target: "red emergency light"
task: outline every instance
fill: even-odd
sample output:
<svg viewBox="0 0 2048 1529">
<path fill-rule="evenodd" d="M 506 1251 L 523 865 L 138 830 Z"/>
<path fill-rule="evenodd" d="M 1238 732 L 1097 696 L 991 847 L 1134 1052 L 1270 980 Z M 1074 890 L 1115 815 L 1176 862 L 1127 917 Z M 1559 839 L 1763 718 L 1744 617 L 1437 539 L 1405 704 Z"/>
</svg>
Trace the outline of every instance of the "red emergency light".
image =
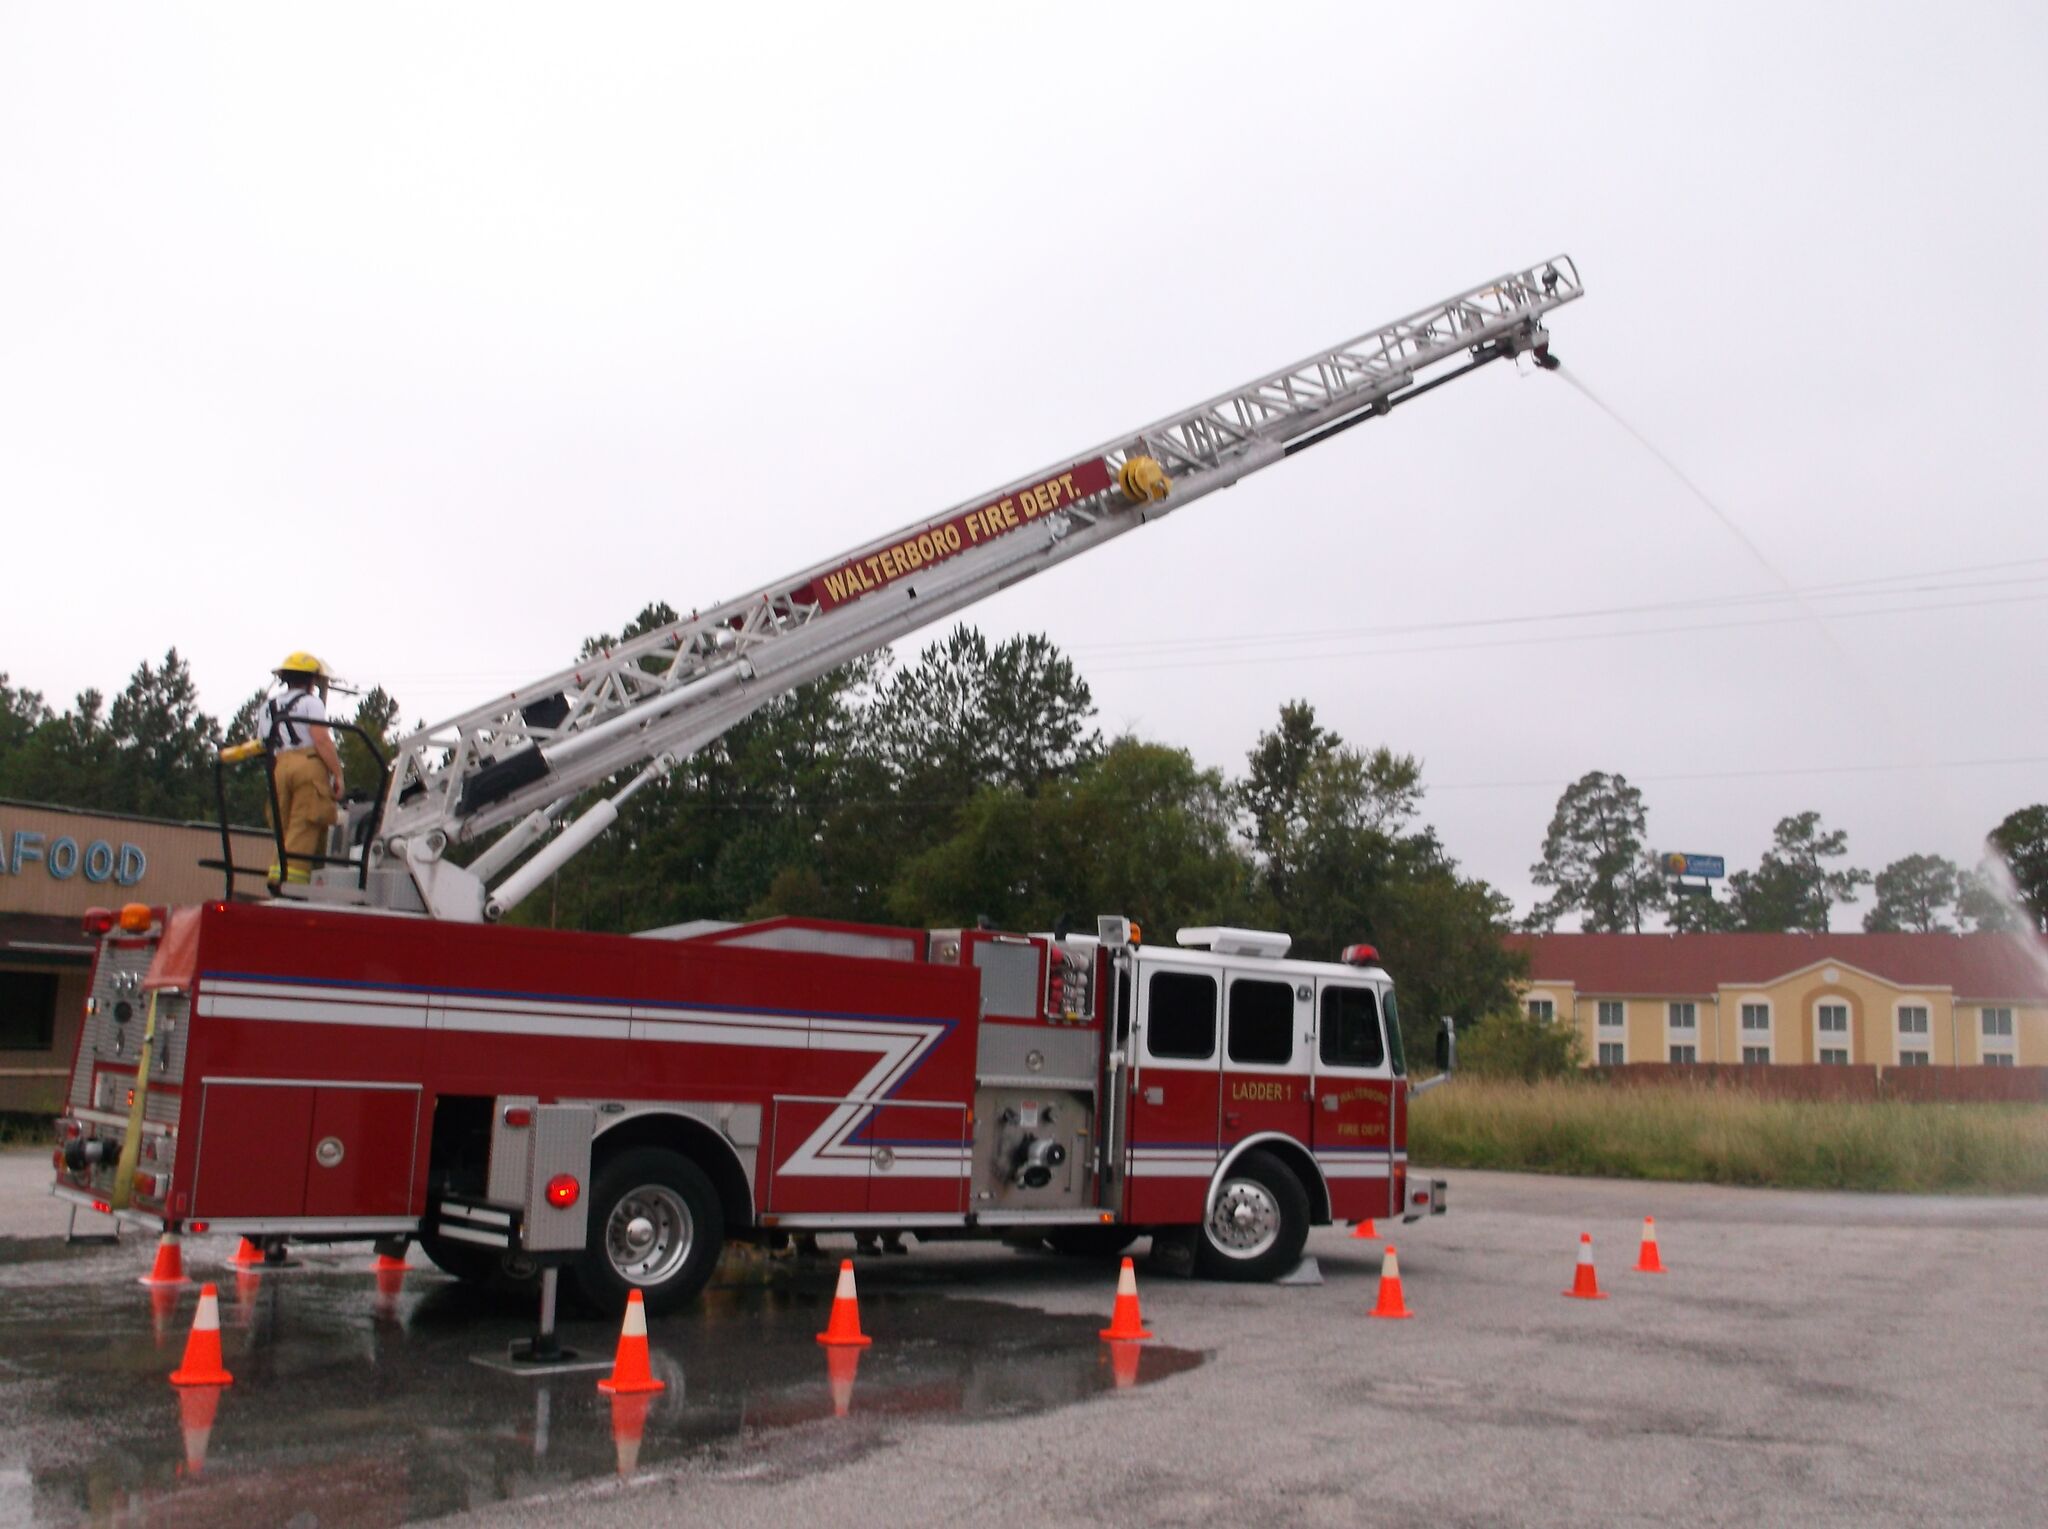
<svg viewBox="0 0 2048 1529">
<path fill-rule="evenodd" d="M 1376 947 L 1370 944 L 1360 943 L 1347 946 L 1342 953 L 1341 959 L 1343 963 L 1358 966 L 1377 965 L 1379 961 L 1379 954 Z"/>
<path fill-rule="evenodd" d="M 105 935 L 113 929 L 116 921 L 116 915 L 111 909 L 100 907 L 91 907 L 86 910 L 82 918 L 83 933 L 90 938 Z"/>
</svg>

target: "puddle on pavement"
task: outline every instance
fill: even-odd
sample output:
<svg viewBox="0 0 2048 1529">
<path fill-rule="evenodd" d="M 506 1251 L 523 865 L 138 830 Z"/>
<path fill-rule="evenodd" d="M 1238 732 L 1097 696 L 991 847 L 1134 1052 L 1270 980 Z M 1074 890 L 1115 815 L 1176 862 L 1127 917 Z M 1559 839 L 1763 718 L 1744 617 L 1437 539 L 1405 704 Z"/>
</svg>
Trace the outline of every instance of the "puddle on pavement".
<svg viewBox="0 0 2048 1529">
<path fill-rule="evenodd" d="M 296 1270 L 219 1278 L 223 1349 L 232 1387 L 182 1394 L 166 1383 L 194 1318 L 197 1286 L 166 1293 L 138 1289 L 131 1274 L 9 1290 L 0 1312 L 0 1510 L 1 1520 L 291 1523 L 299 1529 L 416 1519 L 558 1491 L 582 1479 L 649 1472 L 683 1461 L 771 1474 L 785 1445 L 809 1466 L 876 1448 L 892 1423 L 1031 1415 L 1185 1372 L 1203 1355 L 1158 1344 L 1108 1346 L 1097 1339 L 1100 1317 L 1055 1316 L 1005 1303 L 940 1295 L 933 1283 L 861 1292 L 869 1349 L 827 1351 L 815 1342 L 829 1308 L 833 1271 L 824 1268 L 771 1284 L 711 1289 L 694 1308 L 653 1323 L 653 1372 L 668 1388 L 645 1401 L 604 1398 L 587 1371 L 542 1379 L 499 1374 L 471 1363 L 472 1354 L 499 1354 L 531 1329 L 531 1301 L 493 1299 L 424 1270 L 378 1281 L 361 1260 L 347 1269 L 325 1260 Z M 564 1342 L 608 1360 L 617 1327 L 580 1318 L 562 1323 Z"/>
</svg>

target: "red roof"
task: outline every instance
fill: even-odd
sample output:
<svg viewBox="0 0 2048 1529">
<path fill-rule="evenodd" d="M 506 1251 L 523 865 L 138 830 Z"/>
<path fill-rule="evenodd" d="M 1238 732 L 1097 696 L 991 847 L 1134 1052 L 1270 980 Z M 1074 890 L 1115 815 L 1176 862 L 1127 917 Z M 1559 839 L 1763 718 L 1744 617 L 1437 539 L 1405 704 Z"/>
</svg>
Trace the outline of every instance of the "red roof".
<svg viewBox="0 0 2048 1529">
<path fill-rule="evenodd" d="M 1648 934 L 1562 934 L 1506 935 L 1508 947 L 1528 953 L 1531 981 L 1569 982 L 1581 993 L 1625 995 L 1705 995 L 1725 986 L 1760 986 L 1820 962 L 1836 962 L 1902 985 L 1948 987 L 1958 998 L 2048 1001 L 2048 939 L 2026 934 L 1804 933 Z"/>
</svg>

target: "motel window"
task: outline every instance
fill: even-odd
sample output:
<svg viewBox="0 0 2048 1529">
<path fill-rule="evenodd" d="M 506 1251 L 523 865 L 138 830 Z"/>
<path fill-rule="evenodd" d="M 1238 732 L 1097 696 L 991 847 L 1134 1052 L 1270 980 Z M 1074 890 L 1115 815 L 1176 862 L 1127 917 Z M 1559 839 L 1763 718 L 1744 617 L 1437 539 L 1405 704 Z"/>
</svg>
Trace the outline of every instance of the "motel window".
<svg viewBox="0 0 2048 1529">
<path fill-rule="evenodd" d="M 1696 1004 L 1691 1002 L 1671 1002 L 1669 1006 L 1669 1027 L 1676 1030 L 1691 1030 L 1697 1027 L 1697 1011 Z"/>
<path fill-rule="evenodd" d="M 1930 1053 L 1924 1050 L 1913 1050 L 1899 1052 L 1899 1066 L 1928 1066 L 1930 1062 Z"/>
<path fill-rule="evenodd" d="M 1294 997 L 1290 983 L 1259 980 L 1239 980 L 1230 985 L 1227 1052 L 1233 1063 L 1267 1066 L 1286 1066 L 1293 1057 Z"/>
<path fill-rule="evenodd" d="M 1692 1064 L 1697 1062 L 1697 1047 L 1691 1044 L 1675 1044 L 1669 1047 L 1669 1058 L 1672 1063 L 1683 1064 Z"/>
<path fill-rule="evenodd" d="M 2013 1011 L 2010 1007 L 1987 1008 L 1981 1011 L 1982 1034 L 1986 1037 L 2010 1038 L 2013 1034 Z"/>
<path fill-rule="evenodd" d="M 1817 1007 L 1817 1024 L 1820 1031 L 1826 1033 L 1837 1033 L 1846 1035 L 1849 1027 L 1849 1010 L 1846 1004 L 1823 1003 Z"/>
<path fill-rule="evenodd" d="M 1549 999 L 1530 999 L 1526 1005 L 1531 1019 L 1539 1022 L 1548 1023 L 1554 1021 L 1555 1009 L 1554 1001 Z"/>
<path fill-rule="evenodd" d="M 1847 1049 L 1835 1048 L 1822 1048 L 1819 1053 L 1819 1062 L 1823 1065 L 1848 1065 L 1849 1055 Z"/>
<path fill-rule="evenodd" d="M 1623 1026 L 1625 1018 L 1625 1005 L 1618 1001 L 1600 1001 L 1597 1007 L 1597 1024 L 1602 1029 L 1617 1029 Z"/>
<path fill-rule="evenodd" d="M 1599 1042 L 1598 1047 L 1598 1063 L 1602 1066 L 1619 1066 L 1625 1064 L 1625 1047 L 1623 1043 L 1615 1042 Z"/>
<path fill-rule="evenodd" d="M 1996 1067 L 2011 1067 L 2015 1065 L 2014 1058 L 2011 1053 L 1998 1053 L 1994 1052 L 1985 1054 L 1983 1061 L 1984 1065 Z"/>
<path fill-rule="evenodd" d="M 1771 1060 L 1771 1049 L 1767 1046 L 1750 1045 L 1742 1047 L 1742 1062 L 1748 1065 L 1768 1065 Z"/>
<path fill-rule="evenodd" d="M 1370 988 L 1332 985 L 1325 988 L 1321 996 L 1320 1061 L 1331 1066 L 1378 1068 L 1385 1060 L 1375 992 Z"/>
<path fill-rule="evenodd" d="M 1901 1035 L 1927 1035 L 1929 1030 L 1929 1009 L 1924 1006 L 1902 1006 L 1898 1011 L 1898 1027 Z"/>
<path fill-rule="evenodd" d="M 48 1051 L 53 1049 L 57 997 L 58 975 L 52 972 L 0 970 L 0 1051 Z"/>
<path fill-rule="evenodd" d="M 1740 1027 L 1746 1031 L 1769 1031 L 1771 1024 L 1769 1004 L 1750 1002 L 1740 1005 Z"/>
<path fill-rule="evenodd" d="M 1147 1025 L 1147 1048 L 1153 1058 L 1206 1060 L 1215 1054 L 1217 994 L 1216 978 L 1205 974 L 1157 971 L 1150 979 Z"/>
</svg>

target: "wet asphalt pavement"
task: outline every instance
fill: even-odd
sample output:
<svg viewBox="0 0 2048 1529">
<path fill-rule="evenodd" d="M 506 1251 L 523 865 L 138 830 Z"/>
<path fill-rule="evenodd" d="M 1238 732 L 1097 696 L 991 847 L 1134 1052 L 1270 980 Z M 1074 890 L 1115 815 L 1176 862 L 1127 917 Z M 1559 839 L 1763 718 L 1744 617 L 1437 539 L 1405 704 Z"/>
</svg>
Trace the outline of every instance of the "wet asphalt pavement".
<svg viewBox="0 0 2048 1529">
<path fill-rule="evenodd" d="M 484 1526 L 814 1525 L 821 1529 L 976 1521 L 1076 1524 L 1886 1524 L 2039 1522 L 2038 1458 L 2048 1400 L 2048 1198 L 1858 1196 L 1456 1173 L 1449 1216 L 1397 1232 L 1412 1321 L 1370 1321 L 1385 1245 L 1324 1228 L 1309 1242 L 1326 1282 L 1306 1287 L 1238 1286 L 1168 1278 L 1139 1264 L 1146 1324 L 1160 1335 L 1122 1377 L 1095 1333 L 1109 1314 L 1115 1267 L 971 1243 L 859 1261 L 862 1319 L 875 1341 L 838 1380 L 813 1336 L 824 1324 L 835 1261 L 713 1293 L 699 1308 L 651 1323 L 655 1369 L 671 1386 L 642 1411 L 600 1399 L 589 1373 L 540 1382 L 487 1372 L 469 1361 L 525 1333 L 528 1307 L 484 1303 L 419 1264 L 381 1290 L 364 1248 L 304 1251 L 305 1268 L 220 1284 L 226 1361 L 238 1380 L 205 1407 L 168 1386 L 195 1303 L 187 1289 L 158 1316 L 137 1284 L 149 1247 L 67 1249 L 30 1157 L 0 1152 L 0 1523 L 89 1521 L 308 1528 L 447 1516 Z M 1563 1300 L 1581 1230 L 1594 1234 L 1605 1301 Z M 1642 1215 L 1655 1214 L 1668 1275 L 1631 1272 Z M 565 1337 L 607 1354 L 616 1328 L 571 1316 Z M 196 1274 L 219 1273 L 230 1243 L 213 1237 L 192 1251 Z"/>
<path fill-rule="evenodd" d="M 554 1498 L 581 1481 L 672 1469 L 685 1460 L 772 1474 L 781 1448 L 848 1459 L 875 1445 L 891 1421 L 1018 1418 L 1187 1371 L 1201 1355 L 1157 1344 L 1113 1351 L 1096 1338 L 1102 1318 L 1055 1317 L 1007 1303 L 943 1294 L 936 1270 L 862 1295 L 862 1314 L 873 1348 L 834 1356 L 814 1341 L 826 1321 L 838 1265 L 831 1259 L 738 1274 L 685 1313 L 654 1323 L 653 1371 L 667 1389 L 646 1401 L 615 1401 L 597 1393 L 595 1372 L 517 1377 L 474 1365 L 532 1332 L 533 1300 L 479 1293 L 414 1260 L 404 1273 L 375 1273 L 366 1247 L 294 1250 L 297 1267 L 249 1273 L 221 1265 L 233 1243 L 213 1237 L 190 1245 L 189 1274 L 218 1283 L 223 1357 L 235 1383 L 216 1392 L 183 1394 L 167 1382 L 191 1330 L 199 1286 L 153 1291 L 135 1283 L 150 1261 L 143 1241 L 88 1249 L 42 1238 L 0 1242 L 0 1424 L 11 1437 L 9 1469 L 0 1475 L 0 1516 L 61 1523 L 90 1520 L 343 1526 L 418 1520 L 515 1499 Z M 571 1309 L 560 1326 L 563 1340 L 589 1358 L 610 1359 L 617 1326 Z"/>
</svg>

